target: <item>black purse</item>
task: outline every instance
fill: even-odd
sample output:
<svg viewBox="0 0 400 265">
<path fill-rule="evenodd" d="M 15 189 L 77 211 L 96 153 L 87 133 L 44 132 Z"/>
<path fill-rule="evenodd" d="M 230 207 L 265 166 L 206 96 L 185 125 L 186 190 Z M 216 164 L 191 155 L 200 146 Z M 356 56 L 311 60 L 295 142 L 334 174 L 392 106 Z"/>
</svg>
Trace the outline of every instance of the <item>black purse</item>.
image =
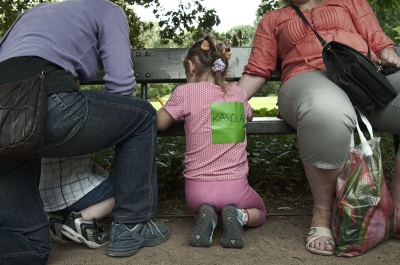
<svg viewBox="0 0 400 265">
<path fill-rule="evenodd" d="M 6 84 L 0 86 L 0 162 L 12 161 L 25 159 L 33 155 L 43 141 L 44 137 L 44 132 L 47 116 L 47 96 L 44 84 L 44 78 L 54 70 L 49 70 L 30 78 Z M 0 47 L 4 42 L 8 34 L 19 18 L 18 18 L 2 39 L 0 43 Z"/>
<path fill-rule="evenodd" d="M 346 93 L 353 104 L 364 114 L 369 115 L 372 111 L 377 110 L 387 105 L 397 94 L 397 93 L 385 75 L 390 73 L 370 59 L 370 51 L 368 48 L 368 55 L 366 56 L 349 46 L 336 41 L 326 42 L 314 29 L 309 23 L 304 15 L 297 6 L 291 5 L 302 19 L 313 31 L 323 47 L 322 56 L 324 63 L 332 81 L 342 89 Z"/>
</svg>

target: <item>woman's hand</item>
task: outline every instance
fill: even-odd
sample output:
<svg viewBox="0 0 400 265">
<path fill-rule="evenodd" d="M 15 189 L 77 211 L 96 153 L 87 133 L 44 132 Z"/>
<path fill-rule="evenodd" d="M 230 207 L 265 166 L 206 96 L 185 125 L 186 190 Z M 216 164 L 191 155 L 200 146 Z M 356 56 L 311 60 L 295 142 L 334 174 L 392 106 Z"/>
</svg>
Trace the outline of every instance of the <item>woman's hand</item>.
<svg viewBox="0 0 400 265">
<path fill-rule="evenodd" d="M 384 67 L 393 67 L 400 68 L 400 58 L 397 54 L 395 50 L 392 48 L 385 48 L 383 49 L 382 49 L 374 60 L 376 63 Z"/>
</svg>

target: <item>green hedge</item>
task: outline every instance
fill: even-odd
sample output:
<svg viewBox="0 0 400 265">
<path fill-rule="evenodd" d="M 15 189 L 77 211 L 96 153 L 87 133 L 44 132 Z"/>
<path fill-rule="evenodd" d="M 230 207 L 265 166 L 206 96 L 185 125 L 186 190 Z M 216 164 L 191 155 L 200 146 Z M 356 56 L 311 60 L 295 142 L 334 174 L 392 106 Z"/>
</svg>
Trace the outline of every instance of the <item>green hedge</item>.
<svg viewBox="0 0 400 265">
<path fill-rule="evenodd" d="M 249 135 L 247 149 L 249 165 L 249 173 L 248 177 L 250 185 L 264 198 L 276 196 L 288 196 L 296 189 L 308 189 L 307 181 L 305 176 L 298 149 L 297 139 L 296 135 Z M 184 180 L 182 175 L 185 146 L 185 137 L 158 137 L 157 161 L 157 165 L 159 184 L 159 194 L 160 200 L 166 201 L 184 198 Z M 393 173 L 393 164 L 394 156 L 392 135 L 385 133 L 376 133 L 382 138 L 381 142 L 381 146 L 385 175 L 390 185 L 391 177 Z M 94 158 L 96 162 L 107 169 L 112 175 L 114 160 L 114 149 L 110 148 L 94 154 Z M 254 116 L 277 116 L 278 110 L 276 109 L 269 110 L 265 109 L 260 109 L 253 112 Z"/>
</svg>

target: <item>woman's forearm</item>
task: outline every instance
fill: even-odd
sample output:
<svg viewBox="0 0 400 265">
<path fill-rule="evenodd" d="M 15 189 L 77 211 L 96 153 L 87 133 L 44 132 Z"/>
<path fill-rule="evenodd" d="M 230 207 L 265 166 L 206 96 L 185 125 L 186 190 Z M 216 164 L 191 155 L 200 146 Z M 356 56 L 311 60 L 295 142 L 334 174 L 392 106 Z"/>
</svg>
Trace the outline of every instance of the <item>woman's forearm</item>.
<svg viewBox="0 0 400 265">
<path fill-rule="evenodd" d="M 267 82 L 266 78 L 259 76 L 254 75 L 244 74 L 240 79 L 237 84 L 240 87 L 246 91 L 248 99 L 249 99 L 254 96 L 259 89 Z"/>
</svg>

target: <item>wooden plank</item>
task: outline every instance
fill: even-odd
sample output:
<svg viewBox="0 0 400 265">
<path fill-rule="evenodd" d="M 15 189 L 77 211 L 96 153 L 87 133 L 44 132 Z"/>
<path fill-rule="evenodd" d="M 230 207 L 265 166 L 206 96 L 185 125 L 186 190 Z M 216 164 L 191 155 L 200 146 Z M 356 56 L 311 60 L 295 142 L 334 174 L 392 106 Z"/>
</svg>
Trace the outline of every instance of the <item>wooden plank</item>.
<svg viewBox="0 0 400 265">
<path fill-rule="evenodd" d="M 187 48 L 164 48 L 162 49 L 146 49 L 132 50 L 131 53 L 136 80 L 139 83 L 171 83 L 186 82 L 186 77 L 184 68 L 182 62 L 187 52 Z M 251 47 L 232 47 L 232 56 L 229 62 L 229 66 L 227 76 L 227 80 L 232 81 L 238 81 L 242 75 L 244 68 L 247 63 L 251 51 Z M 105 74 L 100 68 L 95 77 L 90 84 L 103 84 L 102 78 Z M 275 72 L 272 78 L 272 81 L 280 81 L 280 67 L 278 67 L 279 70 Z"/>
<path fill-rule="evenodd" d="M 137 82 L 142 84 L 153 83 L 167 83 L 186 82 L 186 79 L 183 66 L 182 61 L 187 52 L 187 48 L 163 48 L 161 49 L 135 49 L 131 51 L 131 55 L 136 78 Z M 251 47 L 232 47 L 232 56 L 229 62 L 230 63 L 228 71 L 227 79 L 231 81 L 238 81 L 240 78 L 251 52 Z M 103 78 L 104 73 L 100 68 L 94 79 L 88 84 L 103 84 L 102 76 Z M 280 81 L 281 73 L 279 61 L 278 64 L 277 69 L 269 81 Z M 400 55 L 400 46 L 396 46 L 398 55 Z"/>
<path fill-rule="evenodd" d="M 246 123 L 246 131 L 247 135 L 277 135 L 292 134 L 296 134 L 296 129 L 292 127 L 287 123 L 283 120 L 275 117 L 254 117 L 252 121 Z M 158 136 L 185 136 L 184 124 L 184 120 L 178 120 L 173 123 L 169 128 L 163 131 L 158 131 Z M 359 125 L 362 131 L 368 132 L 366 127 L 362 122 Z M 394 141 L 399 141 L 398 137 L 394 135 Z M 374 129 L 375 132 L 379 132 L 378 131 Z"/>
<path fill-rule="evenodd" d="M 248 135 L 269 135 L 290 134 L 295 134 L 296 130 L 284 121 L 284 120 L 273 117 L 254 117 L 253 121 L 246 123 L 246 131 Z M 184 124 L 184 120 L 180 120 L 173 123 L 169 128 L 164 131 L 158 131 L 158 136 L 185 136 Z"/>
</svg>

